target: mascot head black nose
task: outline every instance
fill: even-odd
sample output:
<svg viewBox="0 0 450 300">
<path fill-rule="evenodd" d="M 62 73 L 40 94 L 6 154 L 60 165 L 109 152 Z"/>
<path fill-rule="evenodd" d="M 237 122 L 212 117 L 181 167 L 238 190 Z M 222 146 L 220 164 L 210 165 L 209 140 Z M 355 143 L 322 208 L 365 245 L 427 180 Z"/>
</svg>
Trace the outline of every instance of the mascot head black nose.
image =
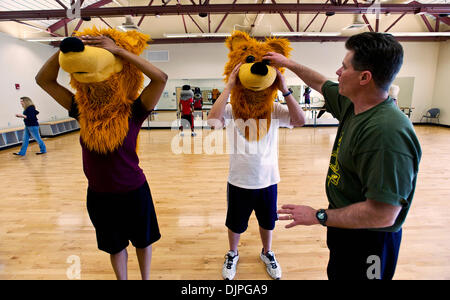
<svg viewBox="0 0 450 300">
<path fill-rule="evenodd" d="M 265 63 L 261 62 L 257 62 L 252 65 L 251 69 L 250 69 L 252 74 L 260 75 L 263 76 L 267 75 L 268 71 L 267 65 Z"/>
<path fill-rule="evenodd" d="M 80 52 L 84 51 L 84 45 L 82 41 L 78 38 L 74 37 L 68 37 L 61 41 L 60 45 L 60 49 L 63 53 L 74 52 Z"/>
</svg>

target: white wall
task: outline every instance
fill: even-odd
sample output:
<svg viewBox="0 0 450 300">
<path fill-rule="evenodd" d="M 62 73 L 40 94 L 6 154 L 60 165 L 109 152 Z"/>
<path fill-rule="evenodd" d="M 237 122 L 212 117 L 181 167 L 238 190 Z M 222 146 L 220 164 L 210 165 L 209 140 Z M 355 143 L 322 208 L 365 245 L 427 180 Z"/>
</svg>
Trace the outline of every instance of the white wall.
<svg viewBox="0 0 450 300">
<path fill-rule="evenodd" d="M 450 103 L 449 99 L 450 73 L 450 41 L 440 43 L 436 74 L 435 79 L 435 86 L 432 95 L 433 95 L 432 106 L 438 108 L 440 108 L 441 112 L 440 117 L 440 123 L 443 124 L 450 125 Z"/>
<path fill-rule="evenodd" d="M 15 118 L 14 114 L 21 111 L 19 96 L 28 96 L 32 98 L 40 112 L 39 118 L 40 122 L 67 117 L 67 112 L 36 85 L 34 78 L 42 64 L 57 50 L 53 47 L 37 43 L 27 42 L 0 33 L 0 62 L 2 67 L 0 87 L 2 92 L 2 99 L 0 103 L 0 128 L 19 126 L 23 124 L 22 120 Z M 414 109 L 411 121 L 418 122 L 423 113 L 432 106 L 443 108 L 441 123 L 450 125 L 450 116 L 445 116 L 445 110 L 450 111 L 450 106 L 446 100 L 445 89 L 448 85 L 449 72 L 450 50 L 449 42 L 429 42 L 425 43 L 413 42 L 403 42 L 405 54 L 404 64 L 398 76 L 403 77 L 415 77 L 412 104 Z M 169 50 L 170 62 L 154 63 L 168 74 L 170 79 L 199 79 L 222 78 L 224 67 L 227 61 L 228 48 L 222 43 L 217 44 L 187 44 L 151 45 L 150 50 Z M 343 42 L 315 43 L 292 43 L 292 55 L 293 59 L 314 69 L 332 79 L 337 77 L 335 71 L 341 66 L 342 60 L 346 52 Z M 303 83 L 289 70 L 286 74 L 288 85 L 297 85 Z M 68 87 L 69 77 L 65 72 L 60 72 L 59 82 Z M 20 91 L 15 90 L 14 83 L 19 83 L 21 87 Z"/>
<path fill-rule="evenodd" d="M 23 126 L 23 119 L 19 119 L 15 117 L 15 113 L 21 113 L 23 109 L 20 104 L 20 97 L 27 96 L 31 98 L 40 112 L 37 119 L 41 122 L 68 117 L 67 111 L 62 108 L 35 83 L 35 76 L 46 60 L 57 50 L 53 47 L 39 43 L 29 42 L 14 38 L 0 32 L 0 64 L 1 68 L 0 75 L 0 128 Z M 68 74 L 61 74 L 61 78 L 60 82 L 67 86 L 69 81 Z M 16 83 L 20 84 L 20 90 L 16 90 L 15 85 Z"/>
<path fill-rule="evenodd" d="M 412 106 L 414 109 L 411 118 L 413 122 L 419 122 L 423 113 L 428 109 L 429 109 L 432 103 L 432 97 L 435 84 L 436 69 L 438 60 L 439 48 L 440 43 L 430 43 L 409 42 L 405 43 L 402 43 L 405 53 L 403 66 L 398 76 L 406 76 L 415 77 L 414 82 L 414 90 L 412 96 Z"/>
<path fill-rule="evenodd" d="M 397 77 L 415 77 L 411 105 L 415 108 L 411 118 L 413 122 L 419 122 L 423 112 L 432 106 L 433 93 L 439 56 L 439 61 L 446 60 L 448 67 L 449 55 L 449 46 L 441 47 L 441 51 L 439 51 L 441 43 L 437 42 L 403 42 L 404 53 L 404 64 Z M 169 50 L 170 62 L 154 63 L 168 74 L 170 79 L 194 79 L 217 78 L 222 76 L 227 59 L 228 50 L 224 44 L 173 44 L 169 45 L 151 45 L 150 50 Z M 316 70 L 332 80 L 337 78 L 336 71 L 341 65 L 346 52 L 343 42 L 316 43 L 307 42 L 303 43 L 292 43 L 292 58 L 305 65 Z M 303 84 L 301 80 L 288 70 L 286 76 L 289 85 Z M 441 72 L 446 71 L 448 75 L 448 68 L 440 67 Z M 449 76 L 442 76 L 447 79 L 447 86 Z M 443 55 L 446 50 L 447 56 Z"/>
</svg>

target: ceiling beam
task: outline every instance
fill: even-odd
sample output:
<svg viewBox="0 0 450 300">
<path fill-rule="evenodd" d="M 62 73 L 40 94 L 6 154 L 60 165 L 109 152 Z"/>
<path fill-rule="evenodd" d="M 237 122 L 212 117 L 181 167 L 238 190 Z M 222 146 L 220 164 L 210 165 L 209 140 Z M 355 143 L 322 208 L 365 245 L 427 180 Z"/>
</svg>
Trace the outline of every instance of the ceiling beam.
<svg viewBox="0 0 450 300">
<path fill-rule="evenodd" d="M 109 24 L 101 17 L 99 17 L 100 20 L 110 28 L 112 29 L 113 27 Z M 67 25 L 66 26 L 67 28 Z M 66 35 L 67 37 L 67 34 Z"/>
<path fill-rule="evenodd" d="M 365 14 L 363 14 L 362 17 L 364 21 L 368 26 L 370 32 L 374 32 L 373 28 L 372 27 Z"/>
<path fill-rule="evenodd" d="M 192 43 L 224 43 L 226 38 L 220 37 L 200 37 L 198 38 L 178 38 L 152 39 L 151 44 L 169 44 Z M 349 37 L 342 36 L 330 37 L 308 37 L 282 37 L 287 39 L 291 42 L 345 42 Z M 396 36 L 395 39 L 401 42 L 415 42 L 419 41 L 426 42 L 436 42 L 449 40 L 450 38 L 445 36 L 436 37 L 430 36 L 418 37 L 420 36 L 412 36 L 406 37 Z M 263 41 L 267 38 L 265 37 L 254 37 L 255 39 Z"/>
<path fill-rule="evenodd" d="M 187 14 L 188 16 L 191 20 L 197 27 L 203 34 L 204 32 L 202 29 L 190 14 Z"/>
<path fill-rule="evenodd" d="M 402 19 L 406 13 L 403 13 L 400 17 L 395 20 L 384 32 L 388 32 L 399 20 L 400 22 L 400 19 Z"/>
<path fill-rule="evenodd" d="M 294 32 L 294 30 L 291 26 L 287 19 L 283 13 L 284 12 L 279 12 L 280 15 L 285 24 L 291 32 Z M 275 0 L 271 0 L 273 4 L 277 4 Z"/>
<path fill-rule="evenodd" d="M 229 13 L 227 12 L 223 17 L 216 29 L 215 32 L 216 34 L 220 28 L 225 20 L 227 18 Z M 238 1 L 236 0 L 234 0 L 232 4 L 233 5 Z"/>
<path fill-rule="evenodd" d="M 450 17 L 446 16 L 448 17 L 440 17 L 438 17 L 440 16 L 435 14 L 433 15 L 435 18 L 439 18 L 440 22 L 446 23 L 445 24 L 450 26 Z"/>
<path fill-rule="evenodd" d="M 365 23 L 367 24 L 370 31 L 370 32 L 374 32 L 374 31 L 372 27 L 365 14 L 362 14 L 362 17 Z M 357 0 L 353 0 L 356 6 L 359 7 L 360 7 L 360 5 Z"/>
<path fill-rule="evenodd" d="M 143 21 L 143 19 L 144 19 L 146 15 L 144 15 L 146 14 L 142 15 L 137 25 L 138 26 L 140 26 Z M 148 5 L 149 6 L 151 6 L 154 0 L 151 0 Z"/>
<path fill-rule="evenodd" d="M 223 44 L 225 42 L 225 38 L 221 37 L 200 37 L 198 38 L 174 38 L 152 39 L 149 43 L 150 45 L 155 44 L 179 44 L 190 43 L 194 44 L 199 43 L 219 43 Z M 349 37 L 342 36 L 328 37 L 311 36 L 309 37 L 305 36 L 299 37 L 282 37 L 292 42 L 321 42 L 319 43 L 328 42 L 345 42 Z M 401 42 L 438 42 L 450 40 L 450 37 L 444 36 L 426 36 L 422 37 L 418 36 L 412 36 L 406 37 L 396 36 L 395 39 Z M 253 37 L 258 40 L 263 41 L 267 38 L 265 37 Z M 52 42 L 51 44 L 56 47 L 59 47 L 60 42 Z"/>
<path fill-rule="evenodd" d="M 64 18 L 47 28 L 50 32 L 54 32 L 59 29 L 65 26 L 68 26 L 66 25 L 74 19 L 71 19 L 67 18 L 67 10 L 63 9 L 64 14 L 61 16 L 56 18 L 59 18 L 57 19 Z M 84 9 L 96 9 L 104 5 L 108 4 L 112 2 L 112 0 L 101 0 L 88 6 Z M 34 10 L 30 11 L 34 13 Z M 101 17 L 102 15 L 98 16 L 96 17 Z M 48 19 L 50 18 L 45 18 Z"/>
<path fill-rule="evenodd" d="M 366 13 L 370 6 L 369 4 L 359 4 L 358 6 L 351 4 L 337 6 L 330 4 L 326 5 L 322 4 L 210 4 L 206 5 L 184 5 L 180 6 L 176 5 L 158 6 L 137 6 L 97 8 L 88 7 L 81 9 L 81 17 L 118 17 L 126 15 L 140 16 L 145 15 L 176 15 L 192 13 L 230 14 L 256 13 L 275 14 L 279 14 L 280 12 L 294 14 L 298 12 L 304 14 L 333 12 L 339 14 L 362 14 Z M 446 14 L 450 13 L 450 4 L 430 4 L 411 3 L 407 4 L 380 4 L 380 13 L 402 14 L 406 12 L 412 14 L 422 12 L 433 14 Z M 37 10 L 15 11 L 0 11 L 0 21 L 23 20 L 55 19 L 66 18 L 66 10 L 62 9 L 54 10 Z M 104 0 L 99 3 L 112 2 L 109 0 Z"/>
<path fill-rule="evenodd" d="M 321 27 L 319 32 L 323 32 L 322 31 L 325 25 L 326 24 L 329 17 L 327 15 Z"/>
<path fill-rule="evenodd" d="M 429 31 L 429 32 L 433 32 L 434 31 L 426 16 L 425 15 L 421 15 L 422 18 Z"/>
<path fill-rule="evenodd" d="M 316 14 L 310 22 L 303 31 L 306 32 L 306 31 L 314 21 L 320 13 L 321 12 L 317 12 Z M 331 0 L 328 0 L 324 3 L 326 4 Z"/>
</svg>

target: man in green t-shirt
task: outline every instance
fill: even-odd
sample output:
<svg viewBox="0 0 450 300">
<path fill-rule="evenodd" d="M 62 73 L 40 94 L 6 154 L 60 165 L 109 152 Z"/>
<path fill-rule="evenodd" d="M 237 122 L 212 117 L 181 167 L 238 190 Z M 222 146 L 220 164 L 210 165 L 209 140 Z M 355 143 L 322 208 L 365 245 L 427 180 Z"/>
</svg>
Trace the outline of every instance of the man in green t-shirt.
<svg viewBox="0 0 450 300">
<path fill-rule="evenodd" d="M 393 279 L 398 256 L 402 232 L 401 227 L 412 203 L 421 155 L 421 148 L 410 121 L 397 107 L 388 94 L 389 88 L 403 62 L 403 48 L 391 35 L 367 32 L 350 37 L 345 44 L 347 51 L 341 67 L 337 71 L 339 84 L 327 80 L 324 76 L 279 54 L 269 53 L 263 58 L 270 60 L 273 65 L 286 67 L 295 73 L 309 86 L 322 93 L 325 99 L 326 110 L 339 120 L 339 126 L 332 152 L 326 182 L 326 192 L 329 203 L 328 209 L 317 210 L 307 206 L 297 205 L 284 205 L 278 212 L 281 220 L 293 220 L 288 226 L 321 224 L 327 227 L 327 245 L 330 251 L 327 273 L 329 279 Z"/>
</svg>

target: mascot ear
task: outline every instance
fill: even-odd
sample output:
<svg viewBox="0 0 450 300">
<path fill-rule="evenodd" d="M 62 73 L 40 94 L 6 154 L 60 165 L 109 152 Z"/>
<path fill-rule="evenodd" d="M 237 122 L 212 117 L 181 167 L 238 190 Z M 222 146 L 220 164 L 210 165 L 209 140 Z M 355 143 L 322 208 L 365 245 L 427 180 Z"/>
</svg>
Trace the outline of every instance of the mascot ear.
<svg viewBox="0 0 450 300">
<path fill-rule="evenodd" d="M 226 43 L 226 44 L 230 51 L 233 51 L 239 48 L 239 46 L 251 40 L 250 36 L 247 33 L 239 31 L 234 31 L 231 36 L 227 38 Z"/>
<path fill-rule="evenodd" d="M 136 31 L 128 31 L 126 34 L 125 41 L 130 45 L 133 50 L 132 52 L 136 53 L 134 54 L 139 54 L 143 52 L 143 51 L 147 46 L 149 41 L 151 41 L 150 36 L 147 35 Z"/>
<path fill-rule="evenodd" d="M 290 46 L 290 44 L 289 40 L 281 38 L 266 38 L 266 42 L 265 42 L 274 52 L 279 53 L 287 57 L 289 57 L 292 49 Z"/>
</svg>

